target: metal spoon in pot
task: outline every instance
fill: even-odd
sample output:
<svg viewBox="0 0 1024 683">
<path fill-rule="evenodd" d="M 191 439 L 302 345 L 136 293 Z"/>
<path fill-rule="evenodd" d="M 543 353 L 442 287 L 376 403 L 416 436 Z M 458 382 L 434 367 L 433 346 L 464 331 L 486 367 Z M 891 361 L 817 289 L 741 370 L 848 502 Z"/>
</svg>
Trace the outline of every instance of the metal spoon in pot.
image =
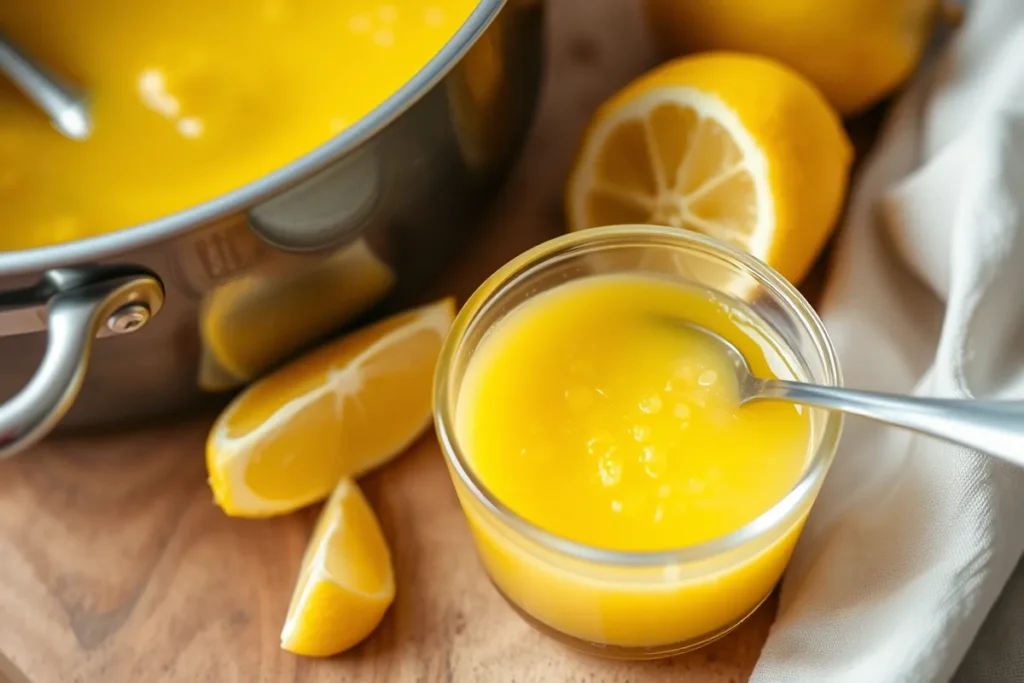
<svg viewBox="0 0 1024 683">
<path fill-rule="evenodd" d="M 942 439 L 999 457 L 1024 468 L 1024 401 L 993 401 L 920 398 L 819 385 L 787 380 L 758 378 L 752 372 L 746 358 L 733 344 L 713 331 L 694 323 L 673 318 L 672 324 L 704 336 L 722 349 L 734 367 L 738 382 L 740 404 L 758 400 L 778 400 L 814 406 L 854 414 Z"/>
<path fill-rule="evenodd" d="M 4 74 L 35 104 L 48 116 L 53 126 L 63 135 L 74 140 L 83 140 L 89 137 L 92 127 L 90 112 L 80 91 L 64 81 L 13 44 L 0 32 L 0 73 Z"/>
</svg>

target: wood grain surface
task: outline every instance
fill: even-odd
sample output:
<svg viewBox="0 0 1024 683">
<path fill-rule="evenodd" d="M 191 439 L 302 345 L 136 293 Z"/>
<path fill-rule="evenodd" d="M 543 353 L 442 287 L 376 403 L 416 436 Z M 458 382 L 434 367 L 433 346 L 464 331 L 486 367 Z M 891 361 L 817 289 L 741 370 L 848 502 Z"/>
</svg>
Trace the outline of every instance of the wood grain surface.
<svg viewBox="0 0 1024 683">
<path fill-rule="evenodd" d="M 215 509 L 204 478 L 203 444 L 211 415 L 190 422 L 64 437 L 0 465 L 0 674 L 15 683 L 155 683 L 164 681 L 385 683 L 394 681 L 519 682 L 543 681 L 732 683 L 747 680 L 770 625 L 774 608 L 771 601 L 731 636 L 697 653 L 652 663 L 609 662 L 573 653 L 531 630 L 503 603 L 481 570 L 433 434 L 426 434 L 401 459 L 362 481 L 392 547 L 399 595 L 380 628 L 363 644 L 342 656 L 321 660 L 302 659 L 279 650 L 278 635 L 315 510 L 266 521 L 231 520 Z M 634 0 L 549 0 L 550 71 L 539 116 L 520 165 L 484 225 L 435 294 L 465 295 L 501 263 L 529 246 L 561 232 L 561 189 L 581 128 L 596 104 L 652 62 Z"/>
</svg>

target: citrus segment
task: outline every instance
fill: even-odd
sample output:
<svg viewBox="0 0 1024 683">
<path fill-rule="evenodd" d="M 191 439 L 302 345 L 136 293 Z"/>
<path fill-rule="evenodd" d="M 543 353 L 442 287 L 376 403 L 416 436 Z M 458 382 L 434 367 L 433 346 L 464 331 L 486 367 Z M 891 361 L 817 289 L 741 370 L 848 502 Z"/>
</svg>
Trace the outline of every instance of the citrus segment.
<svg viewBox="0 0 1024 683">
<path fill-rule="evenodd" d="M 388 547 L 373 511 L 357 486 L 351 479 L 345 478 L 340 481 L 322 511 L 306 549 L 281 636 L 281 647 L 298 655 L 327 656 L 339 653 L 357 644 L 373 631 L 394 599 L 395 585 Z"/>
<path fill-rule="evenodd" d="M 359 475 L 386 462 L 400 452 L 428 425 L 430 415 L 432 375 L 441 344 L 454 316 L 454 302 L 446 300 L 393 317 L 310 352 L 251 386 L 231 403 L 214 424 L 207 445 L 207 465 L 216 502 L 229 514 L 240 516 L 265 516 L 288 512 L 326 497 L 339 478 Z"/>
</svg>

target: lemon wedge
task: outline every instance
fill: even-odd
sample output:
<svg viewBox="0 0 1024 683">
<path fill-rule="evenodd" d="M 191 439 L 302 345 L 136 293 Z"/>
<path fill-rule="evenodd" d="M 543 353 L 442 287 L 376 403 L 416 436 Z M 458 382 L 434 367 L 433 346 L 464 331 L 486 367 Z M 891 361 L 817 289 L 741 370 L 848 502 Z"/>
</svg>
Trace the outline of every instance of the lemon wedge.
<svg viewBox="0 0 1024 683">
<path fill-rule="evenodd" d="M 380 622 L 394 598 L 395 586 L 389 550 L 374 513 L 354 481 L 346 478 L 340 481 L 322 510 L 305 552 L 281 636 L 281 648 L 294 653 L 312 656 L 327 656 L 339 653 L 355 645 L 371 633 Z"/>
<path fill-rule="evenodd" d="M 409 445 L 430 422 L 432 375 L 442 342 L 454 318 L 454 302 L 448 299 L 389 318 L 314 350 L 251 385 L 230 404 L 214 423 L 207 441 L 207 464 L 210 484 L 216 501 L 230 516 L 261 517 L 286 513 L 325 498 L 342 477 L 357 476 L 392 459 Z"/>
<path fill-rule="evenodd" d="M 728 53 L 712 53 L 675 60 L 637 79 L 599 108 L 587 129 L 566 189 L 566 208 L 570 230 L 616 224 L 657 224 L 693 230 L 725 242 L 759 257 L 795 283 L 804 277 L 830 235 L 843 202 L 853 150 L 837 115 L 811 84 L 789 68 L 765 58 Z"/>
</svg>

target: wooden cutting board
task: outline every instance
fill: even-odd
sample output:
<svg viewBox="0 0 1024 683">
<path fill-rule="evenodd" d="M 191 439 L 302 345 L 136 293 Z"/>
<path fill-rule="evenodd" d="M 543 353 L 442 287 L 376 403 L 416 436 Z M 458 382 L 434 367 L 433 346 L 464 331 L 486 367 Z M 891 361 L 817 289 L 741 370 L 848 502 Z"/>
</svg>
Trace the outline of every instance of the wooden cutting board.
<svg viewBox="0 0 1024 683">
<path fill-rule="evenodd" d="M 572 653 L 528 628 L 492 589 L 479 565 L 432 431 L 424 436 L 401 459 L 362 481 L 392 547 L 399 595 L 380 628 L 354 651 L 326 660 L 303 659 L 279 650 L 278 636 L 315 510 L 266 521 L 231 520 L 214 507 L 204 478 L 203 445 L 211 414 L 188 421 L 54 439 L 0 466 L 0 675 L 15 683 L 154 683 L 164 681 L 386 683 L 408 681 L 522 682 L 539 681 L 734 683 L 747 680 L 774 615 L 772 600 L 731 636 L 696 653 L 653 663 L 608 662 Z M 549 75 L 539 116 L 521 163 L 475 241 L 434 294 L 466 295 L 488 274 L 513 255 L 561 231 L 561 188 L 582 126 L 599 101 L 652 63 L 636 0 L 549 0 Z"/>
</svg>

